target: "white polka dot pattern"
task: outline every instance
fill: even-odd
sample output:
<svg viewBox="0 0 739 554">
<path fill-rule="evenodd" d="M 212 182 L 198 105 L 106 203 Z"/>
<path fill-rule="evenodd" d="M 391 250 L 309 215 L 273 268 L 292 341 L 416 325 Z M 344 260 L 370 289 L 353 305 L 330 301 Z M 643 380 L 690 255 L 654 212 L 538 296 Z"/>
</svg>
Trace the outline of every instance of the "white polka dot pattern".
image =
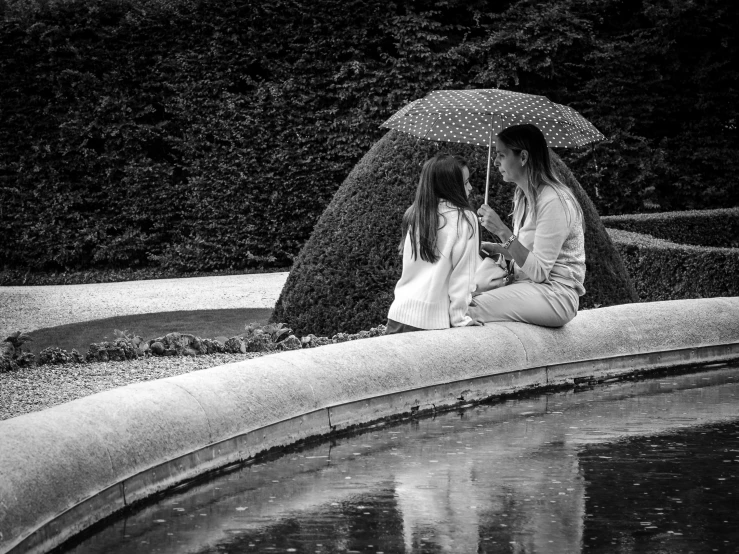
<svg viewBox="0 0 739 554">
<path fill-rule="evenodd" d="M 534 95 L 497 89 L 473 89 L 469 90 L 444 90 L 434 91 L 422 98 L 409 103 L 384 122 L 381 127 L 402 131 L 421 138 L 487 146 L 491 126 L 494 135 L 512 125 L 527 123 L 536 125 L 543 133 L 549 147 L 578 147 L 605 139 L 604 135 L 576 111 L 566 106 L 554 103 L 544 96 Z"/>
</svg>

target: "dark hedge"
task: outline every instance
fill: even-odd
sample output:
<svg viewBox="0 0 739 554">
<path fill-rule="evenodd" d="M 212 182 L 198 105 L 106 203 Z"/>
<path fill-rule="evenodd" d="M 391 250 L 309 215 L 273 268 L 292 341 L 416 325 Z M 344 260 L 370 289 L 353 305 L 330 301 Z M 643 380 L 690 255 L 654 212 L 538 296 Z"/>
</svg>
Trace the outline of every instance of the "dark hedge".
<svg viewBox="0 0 739 554">
<path fill-rule="evenodd" d="M 696 210 L 676 212 L 668 212 L 652 214 L 638 214 L 602 217 L 602 221 L 606 227 L 648 235 L 674 243 L 690 245 L 732 248 L 739 248 L 739 207 L 713 210 Z"/>
<path fill-rule="evenodd" d="M 637 290 L 641 302 L 733 296 L 739 296 L 739 248 L 726 248 L 680 244 L 656 238 L 652 236 L 618 229 L 608 229 L 608 232 L 621 255 Z"/>
<path fill-rule="evenodd" d="M 329 335 L 341 331 L 350 333 L 385 322 L 396 282 L 400 276 L 402 264 L 398 251 L 402 215 L 413 199 L 422 163 L 439 150 L 463 155 L 469 161 L 472 182 L 478 188 L 472 202 L 476 208 L 481 204 L 485 177 L 487 153 L 485 149 L 456 144 L 421 141 L 393 130 L 380 140 L 357 165 L 344 182 L 319 220 L 311 237 L 299 255 L 283 289 L 272 316 L 272 320 L 286 323 L 299 334 L 311 333 Z M 586 263 L 586 295 L 581 298 L 581 308 L 636 302 L 637 297 L 624 266 L 610 240 L 592 203 L 566 166 L 555 154 L 557 169 L 574 191 L 583 208 L 585 219 Z M 491 205 L 501 214 L 510 213 L 513 187 L 501 181 L 496 170 L 491 176 Z"/>
<path fill-rule="evenodd" d="M 0 267 L 37 270 L 112 269 L 153 266 L 174 271 L 203 271 L 290 265 L 337 188 L 355 164 L 382 135 L 378 125 L 400 107 L 436 88 L 499 87 L 540 94 L 578 109 L 606 134 L 609 141 L 590 151 L 562 153 L 602 214 L 733 206 L 739 204 L 737 112 L 739 105 L 737 40 L 733 23 L 739 19 L 735 0 L 557 0 L 552 2 L 465 0 L 419 0 L 397 3 L 369 0 L 0 0 Z"/>
</svg>

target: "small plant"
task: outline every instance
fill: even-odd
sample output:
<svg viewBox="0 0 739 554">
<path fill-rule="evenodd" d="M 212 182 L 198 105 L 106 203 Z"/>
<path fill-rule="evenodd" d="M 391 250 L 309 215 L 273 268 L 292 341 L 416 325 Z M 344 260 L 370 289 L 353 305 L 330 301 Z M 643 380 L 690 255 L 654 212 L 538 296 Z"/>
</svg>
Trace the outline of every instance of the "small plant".
<svg viewBox="0 0 739 554">
<path fill-rule="evenodd" d="M 254 322 L 246 325 L 244 338 L 247 339 L 257 336 L 261 334 L 265 334 L 269 336 L 272 342 L 276 343 L 281 341 L 292 333 L 292 329 L 286 327 L 284 323 L 271 323 L 262 326 Z"/>
<path fill-rule="evenodd" d="M 0 373 L 5 372 L 18 370 L 19 368 L 29 366 L 35 364 L 35 356 L 30 351 L 24 350 L 24 343 L 34 340 L 30 336 L 20 331 L 17 331 L 5 339 L 0 345 Z"/>
<path fill-rule="evenodd" d="M 23 345 L 27 342 L 32 342 L 33 340 L 29 335 L 20 331 L 16 331 L 16 332 L 6 338 L 4 342 L 9 342 L 14 348 L 18 349 L 22 349 Z"/>
<path fill-rule="evenodd" d="M 70 352 L 67 351 L 58 347 L 47 347 L 39 353 L 37 365 L 53 365 L 71 363 L 84 363 L 84 359 L 78 351 L 74 349 Z"/>
<path fill-rule="evenodd" d="M 288 328 L 282 323 L 273 323 L 261 326 L 256 323 L 250 323 L 245 326 L 245 333 L 243 339 L 245 348 L 247 352 L 264 352 L 274 350 L 287 339 L 292 336 L 292 330 Z M 296 338 L 297 343 L 293 341 L 288 345 L 280 348 L 281 350 L 290 349 L 297 349 L 296 344 L 299 344 L 299 339 Z"/>
<path fill-rule="evenodd" d="M 292 334 L 292 329 L 286 327 L 284 323 L 272 323 L 265 325 L 261 331 L 269 335 L 274 343 L 277 343 L 285 339 Z"/>
<path fill-rule="evenodd" d="M 126 340 L 132 342 L 133 342 L 134 338 L 134 334 L 133 336 L 128 330 L 124 330 L 114 329 L 114 334 L 116 338 L 116 340 Z"/>
<path fill-rule="evenodd" d="M 237 354 L 238 353 L 247 353 L 247 346 L 245 342 L 239 337 L 231 337 L 224 343 L 225 352 Z"/>
</svg>

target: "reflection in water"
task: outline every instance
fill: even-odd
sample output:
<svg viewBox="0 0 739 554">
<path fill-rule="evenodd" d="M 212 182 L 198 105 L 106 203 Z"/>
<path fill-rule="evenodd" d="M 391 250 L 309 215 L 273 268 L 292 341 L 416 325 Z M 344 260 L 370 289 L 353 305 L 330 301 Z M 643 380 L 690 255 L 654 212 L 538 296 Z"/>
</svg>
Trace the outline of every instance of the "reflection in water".
<svg viewBox="0 0 739 554">
<path fill-rule="evenodd" d="M 625 552 L 665 552 L 665 544 L 669 544 L 670 554 L 709 552 L 739 552 L 739 513 L 736 508 L 739 491 L 739 425 L 736 420 L 730 423 L 714 424 L 685 432 L 645 437 L 635 441 L 625 441 L 612 445 L 597 445 L 582 452 L 579 457 L 588 495 L 584 544 L 596 546 L 598 552 L 614 553 Z"/>
<path fill-rule="evenodd" d="M 467 410 L 377 427 L 268 461 L 246 465 L 165 498 L 109 525 L 69 551 L 76 553 L 407 552 L 508 552 L 512 553 L 631 552 L 739 552 L 739 520 L 733 508 L 739 470 L 739 367 L 633 383 L 620 383 L 580 392 L 569 391 L 472 407 Z"/>
</svg>

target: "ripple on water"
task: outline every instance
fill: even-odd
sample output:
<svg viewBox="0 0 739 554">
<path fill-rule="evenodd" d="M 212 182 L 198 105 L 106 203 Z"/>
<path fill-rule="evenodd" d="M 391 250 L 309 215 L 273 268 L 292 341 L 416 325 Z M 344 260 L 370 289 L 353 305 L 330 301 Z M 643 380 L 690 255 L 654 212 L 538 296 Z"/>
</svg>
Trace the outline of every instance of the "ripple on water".
<svg viewBox="0 0 739 554">
<path fill-rule="evenodd" d="M 561 392 L 479 406 L 422 419 L 408 420 L 332 440 L 262 462 L 247 464 L 164 498 L 110 524 L 69 551 L 74 553 L 285 552 L 614 552 L 739 552 L 739 515 L 735 507 L 739 474 L 739 367 L 705 373 L 614 384 L 590 390 Z"/>
</svg>

